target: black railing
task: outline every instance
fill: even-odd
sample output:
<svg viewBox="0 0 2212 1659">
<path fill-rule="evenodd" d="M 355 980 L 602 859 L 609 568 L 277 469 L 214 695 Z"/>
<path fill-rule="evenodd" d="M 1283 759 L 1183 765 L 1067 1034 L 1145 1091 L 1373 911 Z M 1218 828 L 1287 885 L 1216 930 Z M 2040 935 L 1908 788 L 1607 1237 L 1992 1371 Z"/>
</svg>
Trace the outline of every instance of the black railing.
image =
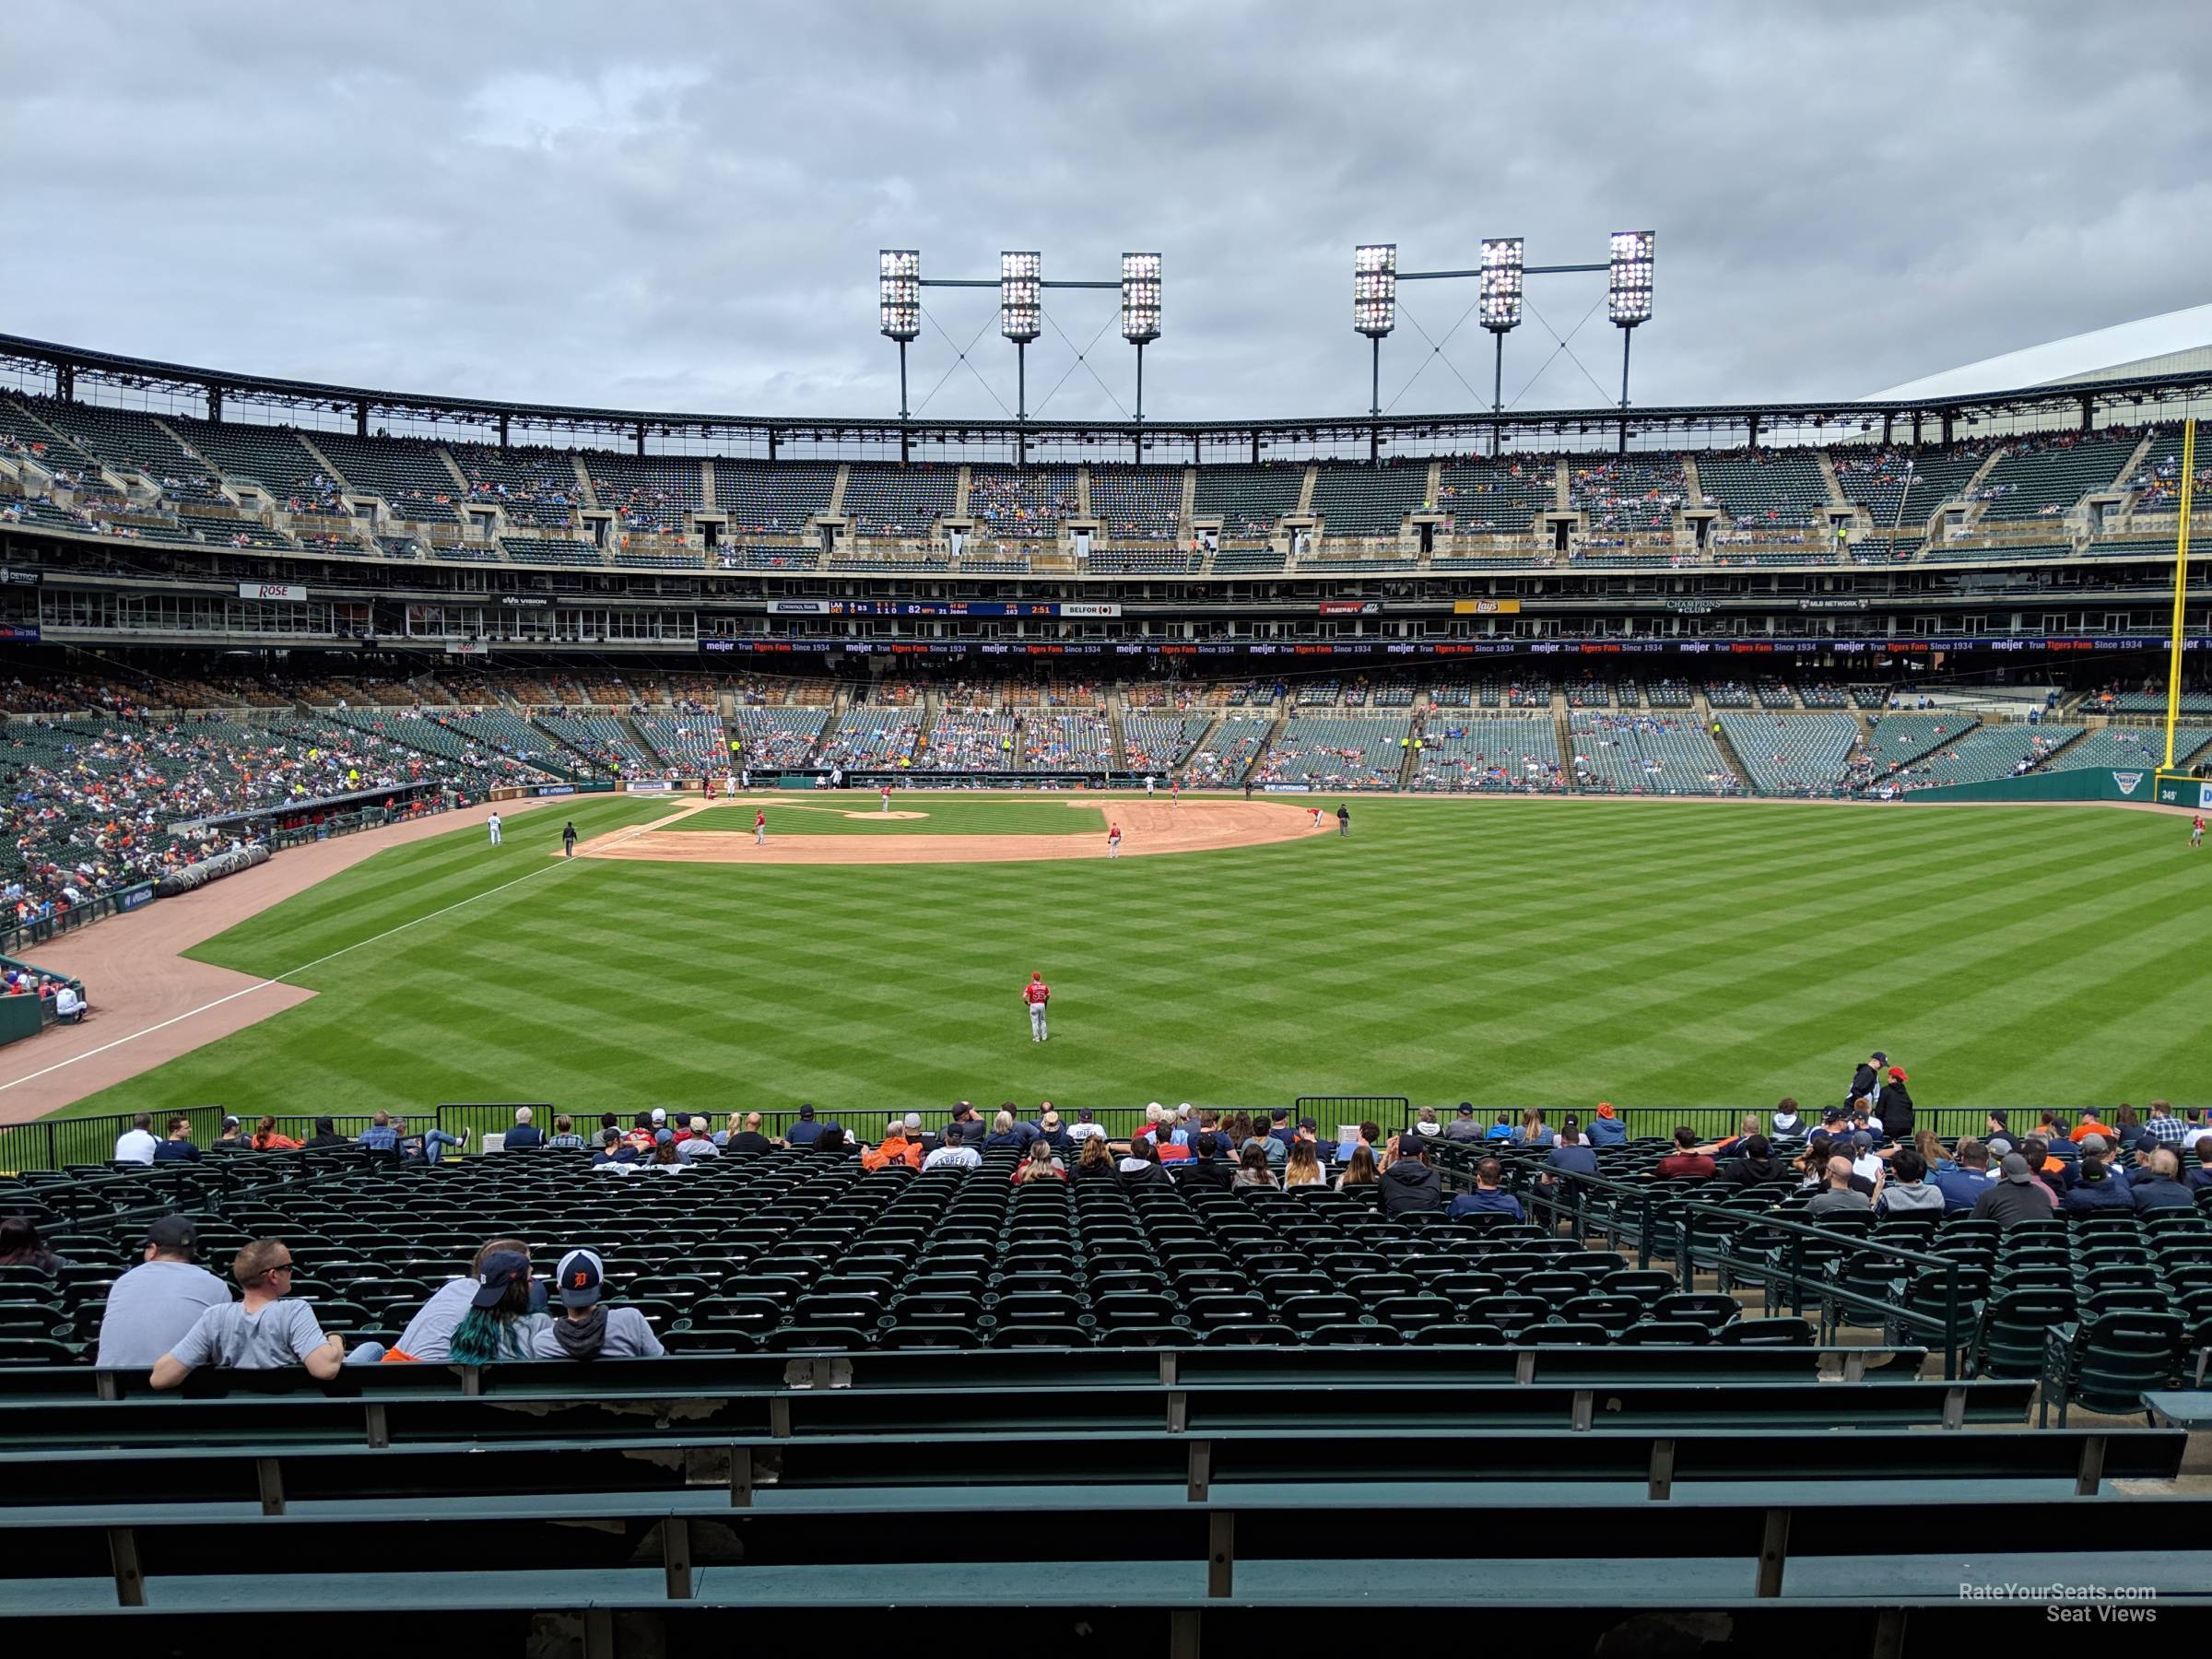
<svg viewBox="0 0 2212 1659">
<path fill-rule="evenodd" d="M 1750 1212 L 1695 1200 L 1677 1201 L 1677 1274 L 1684 1287 L 1690 1285 L 1698 1261 L 1697 1225 L 1700 1217 L 1723 1223 L 1706 1260 L 1771 1286 L 1787 1286 L 1792 1313 L 1802 1315 L 1806 1289 L 1815 1290 L 1824 1304 L 1823 1326 L 1828 1305 L 1840 1305 L 1881 1313 L 1886 1331 L 1910 1324 L 1921 1326 L 1930 1336 L 1941 1330 L 1946 1382 L 1959 1379 L 1964 1360 L 1959 1261 L 1843 1230 L 1818 1227 L 1775 1214 Z M 1847 1289 L 1824 1277 L 1828 1261 L 1862 1261 L 1871 1257 L 1943 1274 L 1944 1306 L 1941 1317 L 1900 1305 L 1888 1296 Z M 1781 1242 L 1781 1252 L 1770 1258 L 1730 1253 L 1729 1247 L 1737 1238 L 1771 1238 Z M 1808 1274 L 1806 1252 L 1818 1244 L 1822 1263 Z"/>
</svg>

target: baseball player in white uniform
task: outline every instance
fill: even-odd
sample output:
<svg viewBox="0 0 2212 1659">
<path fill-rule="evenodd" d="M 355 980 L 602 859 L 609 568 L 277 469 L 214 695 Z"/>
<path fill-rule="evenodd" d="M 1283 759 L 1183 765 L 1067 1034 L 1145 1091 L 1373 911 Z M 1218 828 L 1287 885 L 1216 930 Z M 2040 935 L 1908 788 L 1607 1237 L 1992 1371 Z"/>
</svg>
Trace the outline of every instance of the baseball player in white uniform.
<svg viewBox="0 0 2212 1659">
<path fill-rule="evenodd" d="M 496 809 L 487 819 L 489 844 L 494 846 L 502 845 L 502 820 Z"/>
</svg>

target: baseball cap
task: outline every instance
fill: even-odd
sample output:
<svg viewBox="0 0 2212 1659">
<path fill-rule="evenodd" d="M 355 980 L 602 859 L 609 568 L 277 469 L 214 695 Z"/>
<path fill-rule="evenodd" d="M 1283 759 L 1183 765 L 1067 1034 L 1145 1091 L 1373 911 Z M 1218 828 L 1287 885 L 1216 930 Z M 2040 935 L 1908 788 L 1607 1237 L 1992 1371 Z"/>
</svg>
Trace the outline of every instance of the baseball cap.
<svg viewBox="0 0 2212 1659">
<path fill-rule="evenodd" d="M 1893 1065 L 1888 1068 L 1888 1075 L 1892 1081 L 1900 1082 L 1909 1082 L 1908 1075 L 1900 1068 Z"/>
<path fill-rule="evenodd" d="M 2001 1171 L 2004 1179 L 2017 1184 L 2029 1184 L 2032 1178 L 2027 1159 L 2022 1154 L 2008 1151 L 2002 1159 Z"/>
<path fill-rule="evenodd" d="M 810 1103 L 803 1103 L 797 1108 L 799 1117 L 803 1120 L 812 1120 L 815 1116 L 815 1107 Z"/>
<path fill-rule="evenodd" d="M 1871 1058 L 1876 1064 L 1887 1065 L 1888 1057 L 1885 1051 L 1872 1051 Z"/>
<path fill-rule="evenodd" d="M 656 1130 L 653 1137 L 656 1145 L 674 1144 L 674 1132 L 665 1127 Z"/>
<path fill-rule="evenodd" d="M 1313 1118 L 1309 1116 L 1300 1118 L 1298 1127 L 1302 1130 L 1312 1132 L 1318 1130 L 1318 1122 Z"/>
<path fill-rule="evenodd" d="M 1987 1143 L 1987 1147 L 1992 1156 L 2001 1159 L 2012 1150 L 2012 1142 L 2005 1136 L 2000 1135 L 1991 1137 Z"/>
<path fill-rule="evenodd" d="M 1288 1123 L 1289 1115 L 1288 1109 L 1283 1108 L 1277 1108 L 1271 1110 L 1270 1116 L 1272 1121 L 1278 1124 Z"/>
<path fill-rule="evenodd" d="M 910 1131 L 919 1130 L 922 1125 L 922 1120 L 919 1112 L 907 1112 L 902 1121 L 904 1127 Z"/>
<path fill-rule="evenodd" d="M 528 1259 L 521 1253 L 512 1252 L 498 1252 L 485 1259 L 478 1273 L 478 1287 L 472 1299 L 472 1306 L 482 1311 L 496 1306 L 512 1286 L 527 1277 L 529 1271 Z"/>
<path fill-rule="evenodd" d="M 1079 1122 L 1088 1123 L 1093 1121 L 1093 1112 L 1091 1109 L 1077 1109 L 1077 1117 Z"/>
<path fill-rule="evenodd" d="M 227 1115 L 222 1120 L 222 1126 L 226 1128 L 233 1128 L 241 1126 L 241 1121 L 238 1117 Z"/>
<path fill-rule="evenodd" d="M 196 1244 L 196 1227 L 188 1217 L 171 1215 L 159 1218 L 147 1229 L 145 1242 L 164 1250 L 192 1252 Z"/>
<path fill-rule="evenodd" d="M 1852 1145 L 1856 1148 L 1868 1149 L 1873 1146 L 1873 1136 L 1869 1131 L 1861 1130 L 1855 1132 L 1849 1137 Z"/>
<path fill-rule="evenodd" d="M 2092 1133 L 2083 1137 L 2079 1144 L 2081 1153 L 2086 1154 L 2098 1154 L 2109 1150 L 2109 1143 L 2104 1136 L 2099 1134 Z"/>
<path fill-rule="evenodd" d="M 598 1300 L 602 1292 L 603 1264 L 595 1253 L 588 1249 L 578 1248 L 568 1252 L 559 1261 L 557 1276 L 558 1294 L 563 1306 L 573 1309 L 588 1308 Z"/>
<path fill-rule="evenodd" d="M 1842 1108 L 1832 1106 L 1824 1110 L 1822 1116 L 1822 1122 L 1831 1124 L 1842 1121 L 1848 1115 Z"/>
<path fill-rule="evenodd" d="M 1471 1102 L 1462 1101 L 1457 1108 L 1457 1115 L 1464 1117 L 1472 1117 L 1474 1111 Z"/>
<path fill-rule="evenodd" d="M 650 1112 L 650 1119 L 653 1125 L 658 1126 L 665 1123 L 667 1114 L 665 1109 L 656 1107 Z"/>
</svg>

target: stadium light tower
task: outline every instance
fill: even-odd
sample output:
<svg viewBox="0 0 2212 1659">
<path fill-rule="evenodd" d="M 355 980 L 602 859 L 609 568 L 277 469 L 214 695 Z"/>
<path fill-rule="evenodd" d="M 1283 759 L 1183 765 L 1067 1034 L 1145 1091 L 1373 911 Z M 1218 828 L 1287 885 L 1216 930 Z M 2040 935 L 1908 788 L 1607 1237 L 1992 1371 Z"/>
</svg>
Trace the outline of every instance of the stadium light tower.
<svg viewBox="0 0 2212 1659">
<path fill-rule="evenodd" d="M 1355 249 L 1354 324 L 1356 332 L 1370 337 L 1372 347 L 1372 364 L 1371 386 L 1371 415 L 1379 418 L 1379 358 L 1381 340 L 1394 329 L 1396 303 L 1397 253 L 1396 244 L 1361 244 Z"/>
<path fill-rule="evenodd" d="M 1653 316 L 1654 235 L 1650 231 L 1614 232 L 1610 239 L 1607 300 L 1609 320 L 1623 332 L 1623 368 L 1620 406 L 1625 410 L 1628 406 L 1630 347 L 1633 329 Z"/>
<path fill-rule="evenodd" d="M 1524 239 L 1517 238 L 1485 239 L 1481 244 L 1479 310 L 1482 326 L 1493 334 L 1495 344 L 1493 415 L 1501 412 L 1502 349 L 1505 335 L 1522 322 L 1524 273 Z"/>
<path fill-rule="evenodd" d="M 1026 419 L 1026 346 L 1038 338 L 1041 331 L 1041 261 L 1039 252 L 1002 252 L 1000 286 L 1001 334 L 1018 347 L 1018 421 Z"/>
<path fill-rule="evenodd" d="M 882 250 L 879 253 L 879 331 L 899 345 L 900 392 L 900 421 L 908 419 L 907 347 L 918 336 L 920 312 L 919 293 L 921 283 L 918 250 Z"/>
<path fill-rule="evenodd" d="M 1159 338 L 1161 328 L 1161 256 L 1157 253 L 1124 253 L 1122 258 L 1121 298 L 1121 329 L 1124 338 L 1136 348 L 1135 422 L 1142 421 L 1143 354 L 1146 345 Z"/>
</svg>

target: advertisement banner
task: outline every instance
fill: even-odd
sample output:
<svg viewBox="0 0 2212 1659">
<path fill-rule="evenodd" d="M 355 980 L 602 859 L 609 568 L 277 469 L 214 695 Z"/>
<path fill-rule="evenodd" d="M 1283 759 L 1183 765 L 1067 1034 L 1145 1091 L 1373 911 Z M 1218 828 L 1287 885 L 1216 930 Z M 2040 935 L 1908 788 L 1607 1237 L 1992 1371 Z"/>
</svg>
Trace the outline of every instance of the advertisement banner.
<svg viewBox="0 0 2212 1659">
<path fill-rule="evenodd" d="M 548 606 L 551 603 L 550 597 L 539 595 L 501 595 L 500 602 L 503 606 L 520 608 L 537 608 Z"/>
<path fill-rule="evenodd" d="M 1321 616 L 1352 615 L 1373 615 L 1381 613 L 1381 604 L 1374 601 L 1330 600 L 1319 602 L 1317 609 Z"/>
<path fill-rule="evenodd" d="M 291 602 L 304 602 L 308 597 L 308 588 L 300 584 L 278 582 L 241 582 L 237 584 L 238 596 L 241 598 Z"/>
<path fill-rule="evenodd" d="M 119 912 L 135 910 L 153 901 L 156 895 L 152 883 L 143 885 L 124 889 L 114 895 L 114 906 Z"/>
<path fill-rule="evenodd" d="M 1521 611 L 1521 602 L 1517 599 L 1469 599 L 1453 601 L 1453 610 L 1454 615 L 1514 615 Z"/>
<path fill-rule="evenodd" d="M 488 646 L 487 642 L 479 641 L 447 641 L 444 648 L 448 654 L 458 656 L 488 656 Z"/>
<path fill-rule="evenodd" d="M 661 794 L 669 793 L 673 787 L 668 780 L 630 780 L 624 785 L 628 794 Z"/>
<path fill-rule="evenodd" d="M 828 602 L 819 600 L 790 599 L 771 600 L 768 608 L 771 614 L 797 615 L 827 615 L 830 608 Z"/>
<path fill-rule="evenodd" d="M 18 624 L 0 624 L 0 642 L 38 642 L 41 638 L 40 629 L 37 625 Z"/>
</svg>

